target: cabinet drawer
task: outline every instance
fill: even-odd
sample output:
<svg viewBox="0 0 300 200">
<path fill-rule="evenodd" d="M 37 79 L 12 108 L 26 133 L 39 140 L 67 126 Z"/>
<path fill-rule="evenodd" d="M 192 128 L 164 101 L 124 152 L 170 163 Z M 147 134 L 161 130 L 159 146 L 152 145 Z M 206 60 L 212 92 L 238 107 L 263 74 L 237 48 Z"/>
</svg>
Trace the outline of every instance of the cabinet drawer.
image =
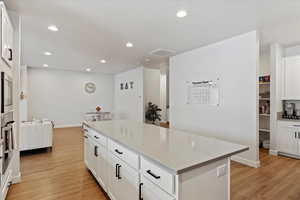
<svg viewBox="0 0 300 200">
<path fill-rule="evenodd" d="M 167 192 L 171 194 L 174 194 L 175 191 L 174 186 L 175 179 L 174 175 L 173 175 L 155 164 L 152 163 L 142 157 L 141 160 L 141 164 L 142 174 L 151 181 L 155 184 L 157 185 Z"/>
<path fill-rule="evenodd" d="M 97 132 L 91 129 L 88 129 L 88 131 L 91 137 L 98 143 L 104 146 L 107 146 L 107 138 L 100 133 Z"/>
<path fill-rule="evenodd" d="M 136 169 L 139 169 L 139 155 L 125 147 L 124 146 L 117 143 L 111 140 L 109 140 L 109 149 L 111 152 L 113 154 L 119 158 L 121 159 L 132 167 Z"/>
<path fill-rule="evenodd" d="M 146 178 L 143 176 L 141 177 L 142 189 L 142 198 L 148 200 L 175 200 L 175 197 L 172 196 L 167 193 L 161 189 L 161 188 L 154 184 Z"/>
</svg>

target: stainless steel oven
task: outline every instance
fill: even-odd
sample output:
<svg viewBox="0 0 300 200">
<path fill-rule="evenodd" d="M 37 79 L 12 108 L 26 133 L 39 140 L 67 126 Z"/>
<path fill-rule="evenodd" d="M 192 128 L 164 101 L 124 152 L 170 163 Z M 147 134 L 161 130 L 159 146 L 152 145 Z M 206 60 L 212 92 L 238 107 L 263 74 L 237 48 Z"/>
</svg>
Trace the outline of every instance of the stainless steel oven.
<svg viewBox="0 0 300 200">
<path fill-rule="evenodd" d="M 5 113 L 13 110 L 13 81 L 11 77 L 6 73 L 5 72 L 1 72 L 1 113 Z"/>
<path fill-rule="evenodd" d="M 2 175 L 4 175 L 9 165 L 13 155 L 13 151 L 15 148 L 14 134 L 14 130 L 13 126 L 14 126 L 13 116 L 13 112 L 8 112 L 4 114 L 3 114 L 1 118 L 1 151 L 0 149 L 1 154 L 1 158 L 2 166 L 1 164 L 2 172 L 1 170 Z"/>
</svg>

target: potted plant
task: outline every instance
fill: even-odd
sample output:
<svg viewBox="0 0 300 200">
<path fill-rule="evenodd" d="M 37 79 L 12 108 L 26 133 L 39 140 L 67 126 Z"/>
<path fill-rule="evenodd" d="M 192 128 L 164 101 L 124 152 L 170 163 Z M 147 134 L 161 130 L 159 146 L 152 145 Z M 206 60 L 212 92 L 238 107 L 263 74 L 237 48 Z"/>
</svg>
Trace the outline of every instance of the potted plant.
<svg viewBox="0 0 300 200">
<path fill-rule="evenodd" d="M 150 102 L 149 101 L 145 115 L 146 120 L 154 125 L 157 120 L 159 121 L 161 120 L 161 116 L 160 111 L 162 111 L 158 106 Z"/>
</svg>

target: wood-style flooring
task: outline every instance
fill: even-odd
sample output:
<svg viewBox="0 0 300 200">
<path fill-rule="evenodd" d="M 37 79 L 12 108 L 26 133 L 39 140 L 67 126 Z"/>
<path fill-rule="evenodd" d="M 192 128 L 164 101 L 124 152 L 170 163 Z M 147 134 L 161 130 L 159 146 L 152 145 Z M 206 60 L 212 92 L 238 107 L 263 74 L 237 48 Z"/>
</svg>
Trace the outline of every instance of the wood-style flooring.
<svg viewBox="0 0 300 200">
<path fill-rule="evenodd" d="M 86 169 L 83 162 L 83 141 L 82 134 L 79 128 L 67 128 L 63 129 L 55 129 L 54 134 L 54 146 L 52 152 L 40 151 L 22 154 L 21 161 L 22 182 L 11 187 L 8 194 L 7 200 L 108 200 L 94 179 Z M 268 155 L 267 151 L 261 151 L 260 155 L 261 157 L 262 167 L 257 169 L 247 167 L 232 161 L 231 190 L 231 200 L 300 200 L 300 160 L 273 156 Z"/>
</svg>

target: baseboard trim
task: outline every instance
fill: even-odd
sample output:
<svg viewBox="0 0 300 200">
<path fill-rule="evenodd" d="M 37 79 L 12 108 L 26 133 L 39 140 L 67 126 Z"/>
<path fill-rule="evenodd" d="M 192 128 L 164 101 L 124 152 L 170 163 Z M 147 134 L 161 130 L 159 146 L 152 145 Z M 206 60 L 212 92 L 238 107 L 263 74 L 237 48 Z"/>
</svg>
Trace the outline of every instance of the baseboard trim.
<svg viewBox="0 0 300 200">
<path fill-rule="evenodd" d="M 54 128 L 66 128 L 77 127 L 81 127 L 81 124 L 69 124 L 67 125 L 55 125 Z"/>
<path fill-rule="evenodd" d="M 274 150 L 270 149 L 269 152 L 270 155 L 278 156 L 278 152 L 279 154 L 278 150 Z"/>
<path fill-rule="evenodd" d="M 18 175 L 17 175 L 13 177 L 12 178 L 12 183 L 14 184 L 22 182 L 21 181 L 21 174 L 19 171 Z"/>
<path fill-rule="evenodd" d="M 243 158 L 239 156 L 235 156 L 231 157 L 231 160 L 235 161 L 240 163 L 251 167 L 258 168 L 260 167 L 260 161 L 254 161 Z"/>
</svg>

